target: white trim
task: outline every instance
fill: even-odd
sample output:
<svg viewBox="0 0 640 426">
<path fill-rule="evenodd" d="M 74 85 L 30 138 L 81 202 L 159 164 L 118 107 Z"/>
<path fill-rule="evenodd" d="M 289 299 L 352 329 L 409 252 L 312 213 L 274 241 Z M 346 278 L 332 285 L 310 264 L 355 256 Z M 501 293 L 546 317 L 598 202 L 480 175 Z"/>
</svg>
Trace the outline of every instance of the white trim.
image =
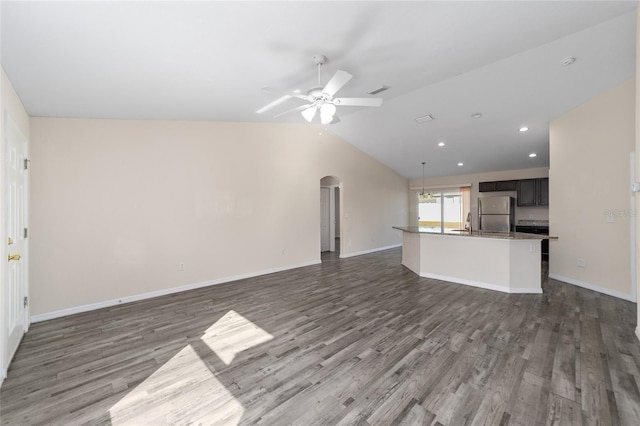
<svg viewBox="0 0 640 426">
<path fill-rule="evenodd" d="M 386 250 L 394 248 L 402 247 L 402 243 L 399 244 L 382 247 L 372 249 L 358 252 L 348 253 L 342 254 L 341 253 L 340 258 L 346 258 L 363 255 Z"/>
<path fill-rule="evenodd" d="M 636 230 L 636 223 L 637 219 L 635 213 L 635 193 L 631 191 L 630 194 L 630 240 L 630 268 L 631 290 L 631 296 L 633 300 L 637 300 L 637 264 L 636 257 L 637 253 Z M 630 152 L 630 187 L 635 181 L 636 176 L 635 163 L 635 151 Z"/>
<path fill-rule="evenodd" d="M 512 288 L 493 284 L 470 280 L 455 277 L 426 273 L 420 273 L 419 276 L 426 278 L 428 278 L 451 282 L 480 288 L 508 293 L 540 294 L 542 293 L 542 288 Z"/>
<path fill-rule="evenodd" d="M 580 287 L 625 300 L 633 302 L 636 302 L 635 298 L 630 294 L 620 292 L 602 287 L 592 284 L 584 282 L 571 278 L 552 273 L 549 273 L 549 278 L 557 280 Z"/>
<path fill-rule="evenodd" d="M 317 260 L 296 265 L 274 268 L 222 278 L 183 286 L 159 290 L 157 291 L 130 296 L 84 305 L 68 308 L 61 310 L 31 316 L 31 323 L 35 323 L 76 314 L 127 303 L 149 299 L 157 297 L 181 292 L 210 286 L 269 274 L 314 265 L 321 263 L 321 261 Z"/>
<path fill-rule="evenodd" d="M 635 333 L 636 337 L 640 340 L 640 324 L 637 328 L 636 326 Z"/>
</svg>

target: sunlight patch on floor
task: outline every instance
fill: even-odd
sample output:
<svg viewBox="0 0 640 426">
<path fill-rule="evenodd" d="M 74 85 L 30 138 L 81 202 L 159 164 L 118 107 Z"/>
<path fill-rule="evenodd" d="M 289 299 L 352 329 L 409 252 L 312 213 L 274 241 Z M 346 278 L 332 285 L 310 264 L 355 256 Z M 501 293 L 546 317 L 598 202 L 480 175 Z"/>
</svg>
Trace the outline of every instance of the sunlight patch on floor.
<svg viewBox="0 0 640 426">
<path fill-rule="evenodd" d="M 228 366 L 237 355 L 241 352 L 265 342 L 272 340 L 273 336 L 235 311 L 231 310 L 207 329 L 205 333 L 201 338 L 204 343 Z"/>
<path fill-rule="evenodd" d="M 210 422 L 224 420 L 224 424 L 237 425 L 245 412 L 242 405 L 215 376 L 192 347 L 188 345 L 174 356 L 117 403 L 109 409 L 112 424 L 184 424 L 196 421 L 208 424 L 207 418 Z"/>
</svg>

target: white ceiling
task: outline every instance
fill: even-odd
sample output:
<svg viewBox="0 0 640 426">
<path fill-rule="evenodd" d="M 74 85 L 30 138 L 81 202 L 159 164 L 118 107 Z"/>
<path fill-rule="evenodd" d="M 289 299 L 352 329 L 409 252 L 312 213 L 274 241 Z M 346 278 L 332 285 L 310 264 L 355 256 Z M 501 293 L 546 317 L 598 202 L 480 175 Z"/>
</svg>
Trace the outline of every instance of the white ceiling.
<svg viewBox="0 0 640 426">
<path fill-rule="evenodd" d="M 382 108 L 338 107 L 342 121 L 328 129 L 408 178 L 421 177 L 421 161 L 427 161 L 426 176 L 432 176 L 549 166 L 548 121 L 635 75 L 635 1 L 388 2 L 376 1 L 338 2 L 55 2 L 1 2 L 1 63 L 31 116 L 305 123 L 298 113 L 274 119 L 273 114 L 301 105 L 301 100 L 291 99 L 261 116 L 254 112 L 279 96 L 260 90 L 265 86 L 304 91 L 317 84 L 317 72 L 310 57 L 322 53 L 330 58 L 323 70 L 323 84 L 339 68 L 355 76 L 337 95 L 360 97 L 383 84 L 389 86 Z M 413 119 L 431 113 L 436 120 L 418 125 Z M 576 62 L 567 68 L 559 63 L 566 56 L 576 56 Z M 470 118 L 475 111 L 484 114 L 480 120 Z M 517 132 L 525 124 L 530 132 Z"/>
</svg>

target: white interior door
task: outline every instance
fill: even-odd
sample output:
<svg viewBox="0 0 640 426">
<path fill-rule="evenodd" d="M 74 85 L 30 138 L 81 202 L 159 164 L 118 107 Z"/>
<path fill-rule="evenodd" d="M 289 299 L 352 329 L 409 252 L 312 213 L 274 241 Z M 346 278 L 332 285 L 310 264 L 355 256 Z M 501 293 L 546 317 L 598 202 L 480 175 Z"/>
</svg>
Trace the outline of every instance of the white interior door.
<svg viewBox="0 0 640 426">
<path fill-rule="evenodd" d="M 320 228 L 321 234 L 321 252 L 328 251 L 330 250 L 330 189 L 325 187 L 321 187 L 320 207 L 321 209 L 321 224 Z"/>
<path fill-rule="evenodd" d="M 3 369 L 7 368 L 28 326 L 27 319 L 26 297 L 28 293 L 27 288 L 27 226 L 26 222 L 27 214 L 27 158 L 28 142 L 16 123 L 7 113 L 5 119 L 5 151 L 3 167 L 5 171 L 4 189 L 5 199 L 5 216 L 4 227 L 5 245 L 4 258 L 0 261 L 5 262 L 2 291 L 3 306 L 2 317 L 4 342 Z"/>
</svg>

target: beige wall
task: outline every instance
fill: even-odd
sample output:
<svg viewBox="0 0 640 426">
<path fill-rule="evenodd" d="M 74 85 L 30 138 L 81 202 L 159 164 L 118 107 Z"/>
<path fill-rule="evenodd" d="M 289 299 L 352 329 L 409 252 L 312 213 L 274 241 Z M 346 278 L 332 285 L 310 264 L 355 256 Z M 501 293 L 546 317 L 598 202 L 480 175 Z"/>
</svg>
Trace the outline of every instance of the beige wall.
<svg viewBox="0 0 640 426">
<path fill-rule="evenodd" d="M 640 181 L 640 84 L 637 84 L 635 94 L 636 94 L 635 105 L 636 130 L 635 139 L 635 157 L 636 171 L 635 182 Z M 640 278 L 640 260 L 638 247 L 640 239 L 640 197 L 636 193 L 635 200 L 635 205 L 636 255 L 636 293 L 638 286 L 638 281 Z M 636 39 L 636 81 L 640 81 L 640 7 L 637 8 L 636 27 L 637 34 Z M 637 322 L 636 335 L 640 340 L 640 310 L 637 306 Z"/>
<path fill-rule="evenodd" d="M 477 198 L 487 196 L 509 195 L 516 198 L 516 191 L 510 191 L 482 193 L 478 192 L 478 183 L 488 181 L 515 180 L 522 179 L 548 177 L 548 168 L 533 168 L 529 169 L 513 170 L 439 177 L 425 178 L 425 188 L 442 188 L 446 187 L 450 188 L 463 185 L 471 184 L 471 210 L 473 217 L 473 226 L 476 227 L 478 222 L 477 217 Z M 539 207 L 517 207 L 516 210 L 515 220 L 524 219 L 548 220 L 549 208 L 545 206 Z M 410 181 L 410 188 L 413 188 L 410 193 L 409 218 L 409 223 L 413 225 L 417 224 L 417 195 L 421 190 L 423 182 L 421 178 Z"/>
<path fill-rule="evenodd" d="M 4 188 L 3 178 L 4 174 L 3 166 L 4 162 L 5 121 L 7 113 L 16 122 L 25 136 L 29 139 L 29 118 L 24 108 L 11 83 L 2 68 L 0 75 L 0 138 L 2 149 L 0 157 L 3 161 L 0 162 L 0 188 Z M 6 336 L 5 324 L 3 323 L 4 315 L 0 315 L 0 382 L 2 381 L 8 362 L 5 348 Z M 5 282 L 4 268 L 0 268 L 0 310 L 4 310 L 5 308 L 7 286 Z M 1 244 L 0 256 L 3 260 L 7 257 L 6 244 Z M 7 241 L 7 237 L 5 234 L 4 226 L 0 226 L 0 240 Z M 4 224 L 4 208 L 0 212 L 0 223 Z M 4 195 L 4 189 L 0 193 L 0 202 L 4 205 L 4 200 L 1 199 Z"/>
<path fill-rule="evenodd" d="M 559 237 L 558 241 L 550 243 L 550 276 L 568 282 L 627 299 L 634 299 L 631 282 L 630 259 L 631 229 L 630 153 L 634 151 L 635 135 L 635 83 L 632 79 L 594 98 L 550 123 L 550 233 Z M 613 224 L 607 222 L 607 211 L 615 213 Z M 577 258 L 586 260 L 586 267 L 577 266 Z"/>
<path fill-rule="evenodd" d="M 408 199 L 407 180 L 350 145 L 318 127 L 306 125 L 31 118 L 32 151 L 32 313 L 44 318 L 50 313 L 127 297 L 305 265 L 320 262 L 320 178 L 333 175 L 343 182 L 341 227 L 343 255 L 355 254 L 401 244 L 401 236 L 391 225 L 406 224 Z M 179 271 L 181 261 L 185 270 Z"/>
</svg>

